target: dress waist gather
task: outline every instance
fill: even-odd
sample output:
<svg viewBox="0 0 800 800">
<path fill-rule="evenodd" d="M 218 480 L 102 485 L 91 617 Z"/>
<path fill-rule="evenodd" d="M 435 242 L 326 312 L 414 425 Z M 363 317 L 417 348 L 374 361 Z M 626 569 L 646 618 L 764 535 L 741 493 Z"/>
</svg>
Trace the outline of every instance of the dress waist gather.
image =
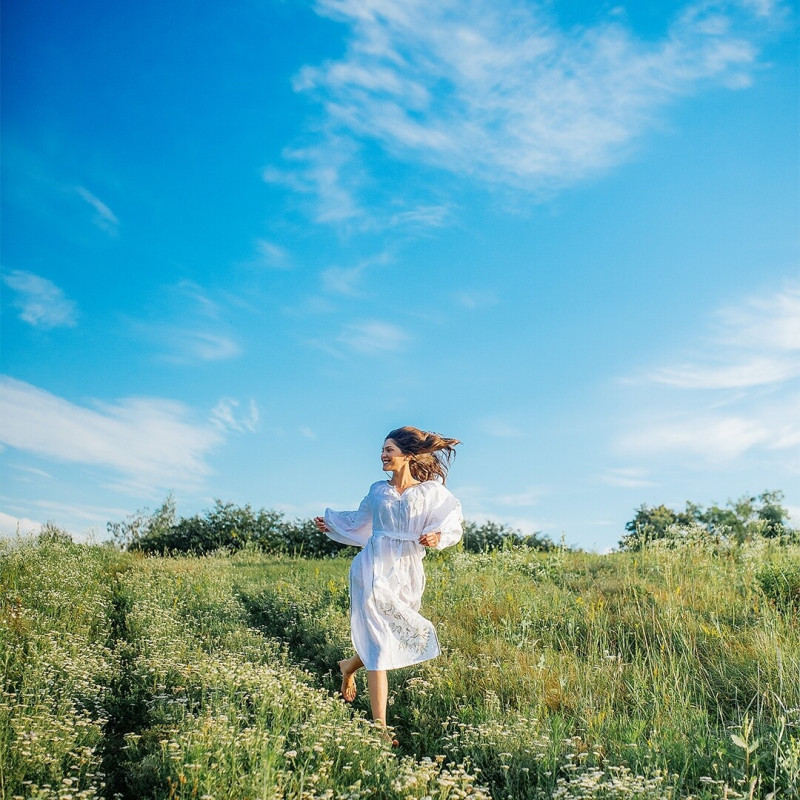
<svg viewBox="0 0 800 800">
<path fill-rule="evenodd" d="M 391 539 L 410 541 L 418 541 L 419 537 L 417 534 L 406 531 L 394 531 L 372 530 L 372 537 L 378 538 L 382 537 L 393 538 Z"/>
</svg>

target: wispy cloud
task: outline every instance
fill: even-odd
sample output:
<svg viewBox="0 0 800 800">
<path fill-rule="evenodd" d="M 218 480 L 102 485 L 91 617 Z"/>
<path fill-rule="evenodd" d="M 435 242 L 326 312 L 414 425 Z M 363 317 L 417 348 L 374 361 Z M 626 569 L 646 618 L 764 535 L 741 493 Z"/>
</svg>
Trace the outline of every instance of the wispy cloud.
<svg viewBox="0 0 800 800">
<path fill-rule="evenodd" d="M 112 235 L 116 235 L 119 227 L 119 220 L 109 207 L 92 193 L 83 187 L 79 186 L 74 188 L 81 198 L 95 210 L 94 222 L 96 226 Z"/>
<path fill-rule="evenodd" d="M 623 452 L 646 456 L 673 454 L 700 463 L 725 464 L 757 450 L 770 453 L 773 460 L 779 457 L 787 470 L 798 471 L 800 465 L 800 287 L 790 282 L 778 291 L 754 296 L 719 310 L 710 317 L 710 329 L 679 366 L 666 366 L 651 370 L 639 385 L 639 391 L 648 393 L 647 410 L 639 414 L 637 420 L 620 438 L 618 444 Z"/>
<path fill-rule="evenodd" d="M 0 511 L 0 537 L 10 538 L 19 535 L 24 536 L 38 533 L 41 528 L 42 523 L 33 520 L 26 517 L 17 517 Z"/>
<path fill-rule="evenodd" d="M 289 251 L 284 247 L 273 242 L 262 239 L 256 240 L 256 254 L 255 263 L 260 266 L 264 266 L 276 269 L 286 270 L 294 268 Z"/>
<path fill-rule="evenodd" d="M 402 211 L 390 214 L 388 218 L 388 227 L 414 226 L 416 228 L 437 228 L 448 224 L 453 218 L 453 210 L 450 205 L 440 204 L 421 205 Z"/>
<path fill-rule="evenodd" d="M 19 522 L 19 532 L 24 535 L 37 534 L 44 522 L 50 522 L 71 535 L 75 540 L 82 541 L 107 538 L 106 526 L 108 521 L 122 518 L 131 513 L 132 509 L 107 506 L 95 506 L 88 504 L 69 503 L 47 500 L 35 500 L 29 503 L 11 503 L 6 506 L 6 510 L 12 513 L 0 513 L 0 535 L 14 536 L 16 526 Z M 27 506 L 23 512 L 15 506 Z"/>
<path fill-rule="evenodd" d="M 473 310 L 493 306 L 498 303 L 497 295 L 491 291 L 475 291 L 463 290 L 455 294 L 455 300 L 458 305 L 468 310 Z"/>
<path fill-rule="evenodd" d="M 248 402 L 246 410 L 240 410 L 240 403 L 237 399 L 227 397 L 221 399 L 212 412 L 211 419 L 224 430 L 232 430 L 242 432 L 256 432 L 260 416 L 257 404 L 252 398 Z"/>
<path fill-rule="evenodd" d="M 531 191 L 558 189 L 615 165 L 627 157 L 637 140 L 658 121 L 667 105 L 708 85 L 747 87 L 758 64 L 760 41 L 783 6 L 763 0 L 713 0 L 688 4 L 677 14 L 662 40 L 645 42 L 614 13 L 592 26 L 561 28 L 548 3 L 486 0 L 406 0 L 318 0 L 317 11 L 351 26 L 344 56 L 301 68 L 292 85 L 318 100 L 323 119 L 315 121 L 318 143 L 285 151 L 286 169 L 269 168 L 264 178 L 318 198 L 317 220 L 339 223 L 366 213 L 358 198 L 367 184 L 362 143 L 377 144 L 393 158 L 428 166 L 487 184 Z"/>
<path fill-rule="evenodd" d="M 231 337 L 226 335 L 211 333 L 201 330 L 186 330 L 172 329 L 169 339 L 173 349 L 168 359 L 178 362 L 195 361 L 215 361 L 226 360 L 238 356 L 241 352 L 241 346 Z"/>
<path fill-rule="evenodd" d="M 358 296 L 360 293 L 360 281 L 365 269 L 365 265 L 358 265 L 358 266 L 345 268 L 341 267 L 331 267 L 325 270 L 321 274 L 322 289 L 328 293 L 352 296 Z"/>
<path fill-rule="evenodd" d="M 691 455 L 703 461 L 725 462 L 737 458 L 755 446 L 767 444 L 770 438 L 770 429 L 761 420 L 731 415 L 714 415 L 707 412 L 684 416 L 674 421 L 662 421 L 624 437 L 622 443 L 624 447 L 654 454 L 660 453 L 677 452 Z"/>
<path fill-rule="evenodd" d="M 396 325 L 378 320 L 367 320 L 346 325 L 337 340 L 351 350 L 364 355 L 377 355 L 396 352 L 404 350 L 410 340 L 409 335 Z"/>
<path fill-rule="evenodd" d="M 322 143 L 315 146 L 290 148 L 284 149 L 283 156 L 288 167 L 282 169 L 271 165 L 263 170 L 262 177 L 265 182 L 286 187 L 298 195 L 310 196 L 314 204 L 313 217 L 317 222 L 335 224 L 345 223 L 363 215 L 363 211 L 356 199 L 361 183 L 357 165 L 355 144 L 350 139 L 328 132 Z"/>
<path fill-rule="evenodd" d="M 76 304 L 65 296 L 64 292 L 50 280 L 26 271 L 16 270 L 2 276 L 2 280 L 15 294 L 11 304 L 20 311 L 19 318 L 36 328 L 47 330 L 63 327 L 74 327 L 77 323 L 78 314 Z"/>
<path fill-rule="evenodd" d="M 647 478 L 647 472 L 639 468 L 614 468 L 606 471 L 600 478 L 602 482 L 612 486 L 623 488 L 634 488 L 655 487 L 657 483 Z"/>
<path fill-rule="evenodd" d="M 8 464 L 7 466 L 23 474 L 24 475 L 18 479 L 24 480 L 28 479 L 24 476 L 31 475 L 37 478 L 52 479 L 51 475 L 45 471 L 37 468 L 16 464 Z"/>
<path fill-rule="evenodd" d="M 654 381 L 673 387 L 687 389 L 732 389 L 782 383 L 800 374 L 800 358 L 785 358 L 760 356 L 751 358 L 727 365 L 705 366 L 691 363 L 661 368 L 650 375 Z"/>
<path fill-rule="evenodd" d="M 538 505 L 545 493 L 544 489 L 537 487 L 533 487 L 517 493 L 501 495 L 492 498 L 493 503 L 505 507 L 532 507 Z"/>
<path fill-rule="evenodd" d="M 242 349 L 227 321 L 230 305 L 242 306 L 237 298 L 225 297 L 217 299 L 201 286 L 192 281 L 182 281 L 175 285 L 160 288 L 158 301 L 155 305 L 154 313 L 155 319 L 141 320 L 132 320 L 130 324 L 133 335 L 150 343 L 160 352 L 159 359 L 171 363 L 182 364 L 228 360 L 240 356 Z"/>
<path fill-rule="evenodd" d="M 732 389 L 784 383 L 800 376 L 800 286 L 789 284 L 780 291 L 769 295 L 754 297 L 739 305 L 721 309 L 712 318 L 713 333 L 702 342 L 693 360 L 655 370 L 648 376 L 655 382 L 682 389 Z"/>
<path fill-rule="evenodd" d="M 392 256 L 387 249 L 375 255 L 363 259 L 353 266 L 345 267 L 334 266 L 324 270 L 321 274 L 322 287 L 324 291 L 334 294 L 338 294 L 350 296 L 358 296 L 362 294 L 362 289 L 361 285 L 364 274 L 373 267 L 387 266 L 392 260 Z"/>
<path fill-rule="evenodd" d="M 92 407 L 78 405 L 24 382 L 4 376 L 0 381 L 3 413 L 0 417 L 0 441 L 11 447 L 60 462 L 83 464 L 112 470 L 112 475 L 122 479 L 122 485 L 142 487 L 151 491 L 200 485 L 212 470 L 208 462 L 209 455 L 224 443 L 228 431 L 248 429 L 246 423 L 233 415 L 233 400 L 223 400 L 209 419 L 200 419 L 186 406 L 178 402 L 155 398 L 126 398 L 113 403 L 94 402 Z M 228 419 L 221 410 L 226 402 L 230 412 Z"/>
</svg>

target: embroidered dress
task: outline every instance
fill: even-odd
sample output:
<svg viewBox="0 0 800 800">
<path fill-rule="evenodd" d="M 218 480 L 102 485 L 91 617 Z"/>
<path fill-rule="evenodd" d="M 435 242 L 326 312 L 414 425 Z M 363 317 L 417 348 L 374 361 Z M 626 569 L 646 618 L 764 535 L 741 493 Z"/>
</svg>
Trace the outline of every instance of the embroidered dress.
<svg viewBox="0 0 800 800">
<path fill-rule="evenodd" d="M 356 511 L 337 512 L 327 508 L 324 517 L 330 538 L 341 543 L 361 547 L 350 568 L 351 634 L 354 648 L 368 670 L 384 670 L 401 668 L 436 657 L 441 652 L 433 624 L 418 613 L 425 584 L 425 576 L 422 564 L 426 548 L 417 541 L 425 533 L 441 531 L 438 550 L 456 544 L 462 536 L 462 518 L 460 502 L 439 482 L 428 481 L 413 485 L 400 493 L 385 480 L 374 483 Z"/>
</svg>

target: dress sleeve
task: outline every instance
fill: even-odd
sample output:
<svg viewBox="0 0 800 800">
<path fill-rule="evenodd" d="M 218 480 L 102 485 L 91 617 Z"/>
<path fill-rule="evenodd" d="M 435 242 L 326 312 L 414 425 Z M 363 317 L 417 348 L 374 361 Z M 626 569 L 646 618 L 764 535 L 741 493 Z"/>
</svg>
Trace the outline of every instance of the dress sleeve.
<svg viewBox="0 0 800 800">
<path fill-rule="evenodd" d="M 427 524 L 423 530 L 423 534 L 439 530 L 441 534 L 439 543 L 435 549 L 440 550 L 458 543 L 463 536 L 463 516 L 460 502 L 443 486 L 439 486 L 435 492 L 433 506 L 429 512 Z"/>
<path fill-rule="evenodd" d="M 371 491 L 362 501 L 357 511 L 335 511 L 329 508 L 325 509 L 324 518 L 325 523 L 328 528 L 326 535 L 333 540 L 343 544 L 361 547 L 365 546 L 372 533 L 372 514 Z"/>
</svg>

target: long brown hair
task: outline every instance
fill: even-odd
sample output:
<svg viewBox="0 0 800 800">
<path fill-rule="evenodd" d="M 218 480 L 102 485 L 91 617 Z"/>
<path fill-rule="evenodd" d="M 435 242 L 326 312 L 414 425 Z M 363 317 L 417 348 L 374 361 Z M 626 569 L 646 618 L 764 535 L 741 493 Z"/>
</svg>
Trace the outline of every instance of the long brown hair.
<svg viewBox="0 0 800 800">
<path fill-rule="evenodd" d="M 460 444 L 460 440 L 444 437 L 434 432 L 427 432 L 411 426 L 404 426 L 390 432 L 385 438 L 394 441 L 403 454 L 411 455 L 410 468 L 413 479 L 423 481 L 438 479 L 445 483 L 449 467 L 455 455 L 455 446 Z"/>
</svg>

